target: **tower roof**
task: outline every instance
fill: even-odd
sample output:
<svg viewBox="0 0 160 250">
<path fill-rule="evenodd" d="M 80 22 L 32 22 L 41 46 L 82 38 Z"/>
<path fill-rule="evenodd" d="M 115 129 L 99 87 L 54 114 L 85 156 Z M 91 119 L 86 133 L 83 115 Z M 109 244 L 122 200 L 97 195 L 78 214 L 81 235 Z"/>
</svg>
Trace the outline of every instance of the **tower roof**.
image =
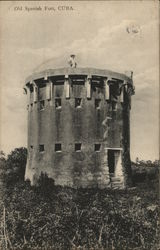
<svg viewBox="0 0 160 250">
<path fill-rule="evenodd" d="M 121 80 L 123 81 L 125 80 L 130 83 L 132 83 L 132 79 L 129 77 L 127 75 L 115 72 L 105 69 L 87 68 L 74 68 L 66 67 L 64 68 L 59 68 L 53 69 L 55 68 L 49 68 L 45 69 L 42 71 L 36 72 L 26 78 L 25 83 L 31 82 L 37 79 L 42 79 L 40 78 L 48 77 L 64 75 L 85 75 L 83 76 L 93 75 L 97 76 L 108 77 Z"/>
</svg>

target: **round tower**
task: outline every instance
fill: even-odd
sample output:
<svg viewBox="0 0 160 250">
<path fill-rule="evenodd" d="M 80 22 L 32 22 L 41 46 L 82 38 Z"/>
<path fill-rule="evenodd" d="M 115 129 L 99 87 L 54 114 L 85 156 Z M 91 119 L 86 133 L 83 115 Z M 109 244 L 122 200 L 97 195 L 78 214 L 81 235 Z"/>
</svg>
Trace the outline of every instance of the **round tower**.
<svg viewBox="0 0 160 250">
<path fill-rule="evenodd" d="M 75 187 L 92 187 L 97 186 L 101 188 L 109 187 L 114 188 L 123 188 L 130 183 L 131 179 L 130 152 L 130 119 L 131 97 L 134 92 L 132 78 L 132 74 L 129 76 L 106 70 L 90 68 L 85 68 L 69 67 L 71 68 L 49 69 L 32 75 L 26 79 L 25 88 L 28 98 L 28 155 L 25 178 L 30 180 L 35 185 L 42 172 L 54 179 L 56 185 L 63 185 Z"/>
</svg>

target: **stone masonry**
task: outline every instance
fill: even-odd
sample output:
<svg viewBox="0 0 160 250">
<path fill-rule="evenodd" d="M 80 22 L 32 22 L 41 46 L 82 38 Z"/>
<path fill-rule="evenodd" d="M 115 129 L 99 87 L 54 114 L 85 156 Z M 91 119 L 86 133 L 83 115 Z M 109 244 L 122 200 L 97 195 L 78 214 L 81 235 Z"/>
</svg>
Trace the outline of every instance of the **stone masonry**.
<svg viewBox="0 0 160 250">
<path fill-rule="evenodd" d="M 28 155 L 25 178 L 30 180 L 33 185 L 36 183 L 41 173 L 45 173 L 50 177 L 54 179 L 56 185 L 76 187 L 124 188 L 131 183 L 130 146 L 130 120 L 131 96 L 134 92 L 132 77 L 107 70 L 96 69 L 92 68 L 63 68 L 59 69 L 51 69 L 38 73 L 32 75 L 26 79 L 25 88 L 28 102 L 27 106 L 28 112 Z"/>
</svg>

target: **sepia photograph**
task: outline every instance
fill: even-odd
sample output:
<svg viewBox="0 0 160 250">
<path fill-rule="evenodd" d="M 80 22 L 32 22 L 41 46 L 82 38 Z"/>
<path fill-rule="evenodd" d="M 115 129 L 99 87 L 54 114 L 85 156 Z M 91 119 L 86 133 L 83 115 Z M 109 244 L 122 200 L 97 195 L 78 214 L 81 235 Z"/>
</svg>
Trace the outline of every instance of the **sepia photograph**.
<svg viewBox="0 0 160 250">
<path fill-rule="evenodd" d="M 0 1 L 0 249 L 5 250 L 34 250 L 67 249 L 76 250 L 156 250 L 160 249 L 159 170 L 160 172 L 159 143 L 159 0 L 89 1 L 63 1 Z"/>
</svg>

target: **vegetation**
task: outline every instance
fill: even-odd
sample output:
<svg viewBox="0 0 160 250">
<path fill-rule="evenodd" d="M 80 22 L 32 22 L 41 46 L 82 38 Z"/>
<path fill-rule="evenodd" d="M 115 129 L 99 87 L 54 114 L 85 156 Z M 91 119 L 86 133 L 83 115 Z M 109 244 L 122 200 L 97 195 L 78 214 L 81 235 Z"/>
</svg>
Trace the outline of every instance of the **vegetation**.
<svg viewBox="0 0 160 250">
<path fill-rule="evenodd" d="M 0 155 L 0 169 L 1 177 L 3 180 L 3 182 L 7 188 L 8 187 L 14 185 L 19 181 L 24 179 L 25 170 L 27 157 L 27 149 L 22 147 L 21 148 L 17 148 L 10 153 L 7 157 L 7 159 L 6 160 L 5 155 L 1 150 Z"/>
<path fill-rule="evenodd" d="M 136 163 L 132 162 L 132 177 L 133 181 L 135 184 L 141 182 L 148 182 L 149 186 L 151 182 L 151 186 L 152 185 L 152 181 L 157 179 L 158 178 L 160 163 L 160 161 L 156 160 L 154 162 L 150 161 L 139 161 L 137 157 Z"/>
<path fill-rule="evenodd" d="M 42 173 L 37 187 L 31 186 L 29 182 L 24 182 L 24 168 L 26 160 L 26 149 L 23 148 L 14 150 L 6 159 L 2 153 L 1 158 L 1 170 L 7 169 L 7 171 L 2 171 L 1 175 L 3 178 L 4 187 L 3 198 L 1 209 L 1 244 L 0 249 L 47 249 L 95 249 L 120 250 L 139 249 L 158 250 L 159 230 L 158 217 L 159 219 L 158 200 L 158 181 L 156 177 L 150 180 L 147 176 L 142 183 L 136 184 L 136 187 L 127 190 L 119 191 L 114 190 L 85 189 L 74 189 L 66 187 L 55 186 L 53 180 L 47 177 L 47 175 Z M 11 173 L 13 173 L 14 179 L 12 177 Z"/>
</svg>

